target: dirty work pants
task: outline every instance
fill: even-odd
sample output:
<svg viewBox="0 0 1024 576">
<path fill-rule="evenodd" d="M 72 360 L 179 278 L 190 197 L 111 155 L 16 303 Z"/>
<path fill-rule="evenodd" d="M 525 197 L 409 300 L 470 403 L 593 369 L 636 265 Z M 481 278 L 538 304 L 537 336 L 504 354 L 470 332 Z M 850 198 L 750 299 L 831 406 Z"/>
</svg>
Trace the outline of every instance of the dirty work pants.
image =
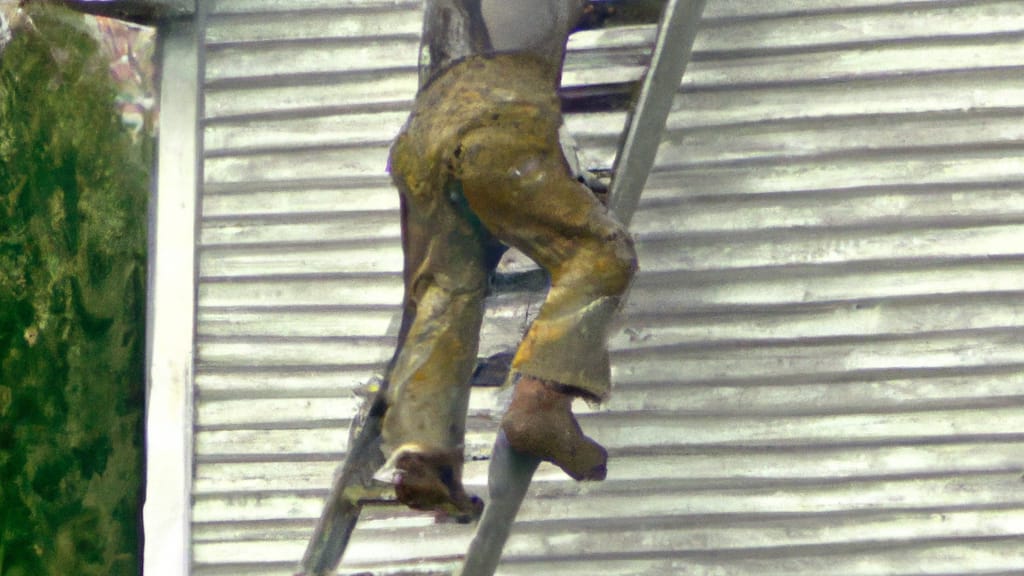
<svg viewBox="0 0 1024 576">
<path fill-rule="evenodd" d="M 512 372 L 567 386 L 588 397 L 602 401 L 609 394 L 610 380 L 606 338 L 608 326 L 636 268 L 635 252 L 627 232 L 585 186 L 571 176 L 557 138 L 561 117 L 551 69 L 539 60 L 521 54 L 474 58 L 458 63 L 420 91 L 413 113 L 391 149 L 390 169 L 402 201 L 405 295 L 403 323 L 389 375 L 388 402 L 383 434 L 385 454 L 404 448 L 419 450 L 462 450 L 469 381 L 475 365 L 489 271 L 488 245 L 496 240 L 521 250 L 549 272 L 552 282 L 547 298 L 514 357 Z"/>
</svg>

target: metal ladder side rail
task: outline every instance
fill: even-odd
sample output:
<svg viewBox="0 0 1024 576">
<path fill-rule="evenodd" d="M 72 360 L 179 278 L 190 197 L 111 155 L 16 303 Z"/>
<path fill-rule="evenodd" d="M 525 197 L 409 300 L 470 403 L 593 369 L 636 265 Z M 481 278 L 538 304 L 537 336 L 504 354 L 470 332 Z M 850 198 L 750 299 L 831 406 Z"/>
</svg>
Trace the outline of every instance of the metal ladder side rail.
<svg viewBox="0 0 1024 576">
<path fill-rule="evenodd" d="M 387 406 L 386 398 L 387 382 L 383 381 L 372 395 L 366 399 L 350 429 L 348 453 L 332 484 L 331 492 L 326 501 L 323 510 L 308 544 L 296 576 L 327 576 L 334 573 L 342 558 L 357 524 L 363 505 L 368 502 L 381 497 L 382 493 L 373 493 L 374 481 L 372 477 L 376 470 L 385 463 L 380 447 L 382 425 Z"/>
<path fill-rule="evenodd" d="M 628 121 L 614 169 L 609 201 L 610 208 L 625 226 L 630 223 L 653 165 L 674 96 L 678 90 L 690 56 L 706 0 L 670 0 L 666 5 L 657 36 L 650 64 L 644 78 L 636 105 Z M 461 571 L 460 576 L 492 576 L 496 569 L 516 516 L 540 461 L 516 452 L 510 446 L 503 432 L 499 432 L 493 450 L 488 473 L 489 496 L 484 513 L 478 525 Z"/>
</svg>

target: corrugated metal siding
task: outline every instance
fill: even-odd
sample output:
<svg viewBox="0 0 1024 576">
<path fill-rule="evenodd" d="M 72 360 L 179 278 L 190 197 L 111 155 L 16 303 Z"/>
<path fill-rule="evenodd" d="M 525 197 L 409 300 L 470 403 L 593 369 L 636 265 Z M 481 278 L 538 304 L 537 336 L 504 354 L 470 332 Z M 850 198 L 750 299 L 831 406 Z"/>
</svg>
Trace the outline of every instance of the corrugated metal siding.
<svg viewBox="0 0 1024 576">
<path fill-rule="evenodd" d="M 585 414 L 582 424 L 613 451 L 609 480 L 581 486 L 542 466 L 508 546 L 501 574 L 848 574 L 1018 574 L 1024 564 L 1024 264 L 1024 2 L 1006 1 L 711 0 L 657 165 L 633 223 L 643 266 L 613 342 L 616 393 L 608 408 Z M 420 3 L 395 0 L 211 0 L 206 33 L 205 183 L 200 253 L 194 525 L 194 574 L 288 575 L 301 556 L 336 465 L 344 457 L 348 422 L 358 403 L 351 390 L 372 379 L 392 352 L 401 290 L 397 200 L 384 172 L 386 151 L 415 94 Z M 340 574 L 446 571 L 467 547 L 471 528 L 432 524 L 430 518 L 386 506 L 367 511 Z M 641 29 L 592 34 L 575 40 L 565 81 L 577 84 L 636 76 L 653 31 Z M 609 165 L 624 115 L 607 113 L 569 119 L 593 165 Z M 507 293 L 490 308 L 487 352 L 513 345 L 529 298 Z M 495 429 L 489 390 L 474 395 L 469 448 L 473 455 L 486 455 Z M 469 489 L 484 494 L 486 461 L 467 465 Z"/>
</svg>

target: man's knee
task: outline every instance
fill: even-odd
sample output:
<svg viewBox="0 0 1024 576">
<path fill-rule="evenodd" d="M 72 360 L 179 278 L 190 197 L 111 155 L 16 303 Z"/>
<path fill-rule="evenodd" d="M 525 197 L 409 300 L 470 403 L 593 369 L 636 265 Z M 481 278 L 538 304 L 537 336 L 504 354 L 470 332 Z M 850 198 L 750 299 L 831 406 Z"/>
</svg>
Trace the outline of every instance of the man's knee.
<svg viewBox="0 0 1024 576">
<path fill-rule="evenodd" d="M 591 262 L 589 262 L 591 278 L 600 294 L 610 296 L 620 295 L 627 290 L 638 268 L 637 257 L 633 241 L 626 230 L 619 228 L 607 236 L 595 251 Z"/>
</svg>

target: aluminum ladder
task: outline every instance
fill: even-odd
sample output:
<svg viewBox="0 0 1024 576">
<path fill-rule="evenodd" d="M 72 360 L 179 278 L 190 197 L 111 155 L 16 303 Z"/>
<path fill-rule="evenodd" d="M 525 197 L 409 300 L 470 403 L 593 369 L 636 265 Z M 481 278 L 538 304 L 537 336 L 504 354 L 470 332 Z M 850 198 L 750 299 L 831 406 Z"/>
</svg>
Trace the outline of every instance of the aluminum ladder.
<svg viewBox="0 0 1024 576">
<path fill-rule="evenodd" d="M 589 3 L 590 14 L 604 14 L 592 26 L 601 27 L 605 15 L 611 25 L 620 25 L 658 22 L 658 31 L 647 69 L 639 83 L 619 91 L 630 110 L 611 175 L 609 207 L 624 225 L 629 225 L 654 162 L 668 115 L 690 56 L 706 0 L 595 0 Z M 357 523 L 363 504 L 385 500 L 386 491 L 371 478 L 384 461 L 380 448 L 381 427 L 386 408 L 386 380 L 369 394 L 350 431 L 349 453 L 336 477 L 320 518 L 301 562 L 297 576 L 326 576 L 333 574 L 339 564 Z M 540 461 L 513 451 L 499 430 L 488 469 L 488 496 L 484 513 L 477 526 L 463 565 L 458 573 L 462 576 L 490 576 L 494 574 L 519 509 Z M 587 109 L 589 94 L 567 91 L 562 94 L 564 104 Z"/>
</svg>

